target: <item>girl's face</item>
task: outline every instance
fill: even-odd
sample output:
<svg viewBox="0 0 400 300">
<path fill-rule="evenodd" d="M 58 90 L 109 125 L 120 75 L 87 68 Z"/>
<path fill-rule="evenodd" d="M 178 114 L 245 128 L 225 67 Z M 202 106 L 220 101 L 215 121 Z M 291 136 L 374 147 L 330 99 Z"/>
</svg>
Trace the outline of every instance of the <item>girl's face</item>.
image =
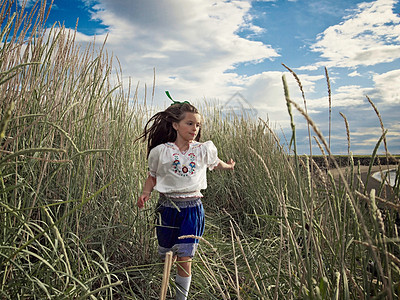
<svg viewBox="0 0 400 300">
<path fill-rule="evenodd" d="M 201 117 L 200 115 L 196 113 L 186 112 L 183 119 L 181 121 L 173 123 L 173 127 L 177 132 L 177 139 L 176 141 L 192 142 L 196 137 L 201 127 Z"/>
</svg>

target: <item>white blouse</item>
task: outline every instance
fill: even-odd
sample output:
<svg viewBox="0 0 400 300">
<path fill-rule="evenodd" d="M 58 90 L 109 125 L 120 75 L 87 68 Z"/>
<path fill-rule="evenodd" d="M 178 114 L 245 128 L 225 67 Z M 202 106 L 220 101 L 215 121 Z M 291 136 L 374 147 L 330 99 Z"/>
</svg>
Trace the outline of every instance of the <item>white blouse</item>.
<svg viewBox="0 0 400 300">
<path fill-rule="evenodd" d="M 203 143 L 195 142 L 190 143 L 188 150 L 181 152 L 176 144 L 170 142 L 158 145 L 151 150 L 148 157 L 149 171 L 150 176 L 155 177 L 156 181 L 155 190 L 168 196 L 174 198 L 201 197 L 200 190 L 207 188 L 206 171 L 208 167 L 211 170 L 220 163 L 216 147 L 211 140 Z"/>
</svg>

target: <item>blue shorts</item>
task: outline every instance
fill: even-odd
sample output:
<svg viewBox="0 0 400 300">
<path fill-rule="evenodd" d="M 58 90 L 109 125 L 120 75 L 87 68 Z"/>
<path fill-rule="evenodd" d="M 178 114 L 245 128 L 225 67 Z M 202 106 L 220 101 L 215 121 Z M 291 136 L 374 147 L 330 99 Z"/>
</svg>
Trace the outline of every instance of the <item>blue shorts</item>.
<svg viewBox="0 0 400 300">
<path fill-rule="evenodd" d="M 193 198 L 186 201 L 174 201 L 169 199 L 164 196 L 161 196 L 158 203 L 156 213 L 156 230 L 159 247 L 159 253 L 162 258 L 169 251 L 173 251 L 174 255 L 181 257 L 193 257 L 196 251 L 198 244 L 198 239 L 188 238 L 182 239 L 178 239 L 178 237 L 186 235 L 202 236 L 204 231 L 204 209 L 200 198 Z"/>
</svg>

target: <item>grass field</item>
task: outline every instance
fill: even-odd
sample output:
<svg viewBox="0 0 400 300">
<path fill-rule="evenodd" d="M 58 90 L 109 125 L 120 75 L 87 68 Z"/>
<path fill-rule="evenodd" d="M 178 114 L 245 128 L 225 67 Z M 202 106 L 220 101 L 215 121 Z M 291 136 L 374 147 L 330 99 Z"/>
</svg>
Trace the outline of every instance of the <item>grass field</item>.
<svg viewBox="0 0 400 300">
<path fill-rule="evenodd" d="M 134 87 L 116 84 L 122 77 L 105 50 L 96 44 L 82 50 L 74 41 L 74 33 L 60 27 L 46 31 L 43 27 L 48 11 L 39 6 L 36 15 L 10 14 L 7 1 L 1 3 L 0 100 L 0 299 L 158 299 L 163 267 L 157 257 L 154 230 L 154 207 L 157 196 L 140 212 L 135 204 L 146 175 L 146 149 L 144 143 L 132 143 L 153 111 L 138 102 Z M 234 158 L 238 163 L 233 173 L 210 172 L 204 200 L 206 212 L 206 230 L 193 266 L 193 281 L 190 294 L 191 299 L 396 299 L 400 297 L 399 172 L 390 197 L 383 197 L 382 188 L 369 191 L 351 152 L 345 158 L 349 164 L 335 180 L 330 169 L 340 167 L 325 140 L 305 111 L 290 99 L 286 81 L 282 78 L 290 118 L 294 109 L 303 113 L 321 148 L 323 162 L 316 164 L 312 157 L 297 155 L 296 132 L 293 125 L 291 150 L 284 148 L 266 122 L 238 117 L 228 120 L 211 104 L 200 108 L 205 118 L 203 140 L 212 139 L 218 148 L 220 159 Z M 385 131 L 382 125 L 382 135 L 370 156 L 374 162 L 379 145 L 386 146 Z M 398 158 L 387 153 L 383 156 L 392 159 L 398 164 Z M 172 288 L 168 290 L 169 297 L 175 292 Z"/>
</svg>

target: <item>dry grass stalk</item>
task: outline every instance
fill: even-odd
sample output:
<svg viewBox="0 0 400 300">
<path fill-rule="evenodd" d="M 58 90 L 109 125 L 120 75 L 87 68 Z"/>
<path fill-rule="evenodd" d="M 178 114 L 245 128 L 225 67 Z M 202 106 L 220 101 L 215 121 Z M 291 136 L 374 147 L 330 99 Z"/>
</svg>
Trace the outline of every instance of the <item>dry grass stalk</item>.
<svg viewBox="0 0 400 300">
<path fill-rule="evenodd" d="M 278 299 L 278 295 L 280 278 L 281 273 L 282 261 L 283 253 L 282 255 L 283 249 L 284 240 L 283 227 L 283 223 L 282 219 L 283 215 L 283 208 L 284 207 L 280 206 L 280 216 L 281 218 L 279 226 L 280 232 L 280 240 L 279 255 L 277 273 L 275 285 L 275 291 L 274 298 L 275 300 Z"/>
<path fill-rule="evenodd" d="M 329 142 L 328 144 L 330 149 L 331 143 L 331 121 L 332 107 L 331 90 L 330 81 L 328 71 L 326 67 L 325 68 L 325 73 L 327 84 L 328 91 L 328 95 L 329 113 Z"/>
<path fill-rule="evenodd" d="M 376 106 L 371 99 L 367 96 L 366 97 L 367 99 L 369 103 L 370 103 L 374 110 L 379 120 L 379 121 L 381 128 L 383 137 L 384 135 L 383 142 L 384 140 L 384 145 L 386 153 L 390 153 L 388 151 L 386 138 L 385 131 L 385 130 L 381 116 Z"/>
<path fill-rule="evenodd" d="M 344 120 L 346 129 L 346 133 L 347 137 L 348 147 L 347 151 L 350 156 L 350 143 L 351 145 L 350 140 L 351 142 L 350 138 L 350 134 L 349 125 L 348 121 L 346 117 L 343 113 L 339 112 L 339 113 L 342 117 Z"/>
<path fill-rule="evenodd" d="M 182 235 L 184 236 L 179 236 L 178 239 L 185 239 L 187 238 L 198 239 L 205 243 L 206 243 L 215 253 L 217 249 L 210 243 L 207 240 L 200 236 L 190 235 Z"/>
<path fill-rule="evenodd" d="M 182 236 L 178 237 L 178 239 L 182 239 L 191 238 L 198 239 L 204 242 L 212 249 L 214 253 L 218 254 L 217 249 L 210 244 L 207 240 L 202 237 L 193 235 L 184 235 L 186 236 Z M 219 255 L 218 256 L 221 261 L 223 269 L 224 269 L 228 278 L 228 280 L 232 287 L 234 287 L 236 286 L 233 279 L 230 274 L 226 266 Z"/>
<path fill-rule="evenodd" d="M 317 177 L 320 179 L 324 186 L 325 191 L 329 192 L 328 191 L 327 178 L 326 173 L 323 173 L 320 167 L 315 161 L 314 159 L 311 160 L 312 168 L 316 169 Z"/>
<path fill-rule="evenodd" d="M 226 214 L 230 217 L 230 221 L 235 225 L 242 237 L 245 241 L 245 243 L 247 246 L 248 251 L 251 255 L 250 259 L 254 259 L 249 244 L 246 240 L 245 235 L 241 229 L 239 225 L 230 213 L 224 208 L 223 210 L 225 214 Z M 251 273 L 252 278 L 260 294 L 262 294 L 259 287 L 254 275 L 254 273 L 250 266 L 248 262 L 247 255 L 245 255 L 242 245 L 242 243 L 238 235 L 235 236 L 238 238 L 239 244 L 241 248 L 242 253 L 246 261 L 247 266 L 249 270 Z M 254 266 L 256 268 L 258 277 L 262 277 L 259 267 L 257 263 L 255 263 Z M 264 294 L 267 294 L 266 288 L 263 282 L 262 282 L 264 290 Z"/>
<path fill-rule="evenodd" d="M 208 261 L 205 261 L 205 256 L 203 251 L 201 249 L 201 254 L 203 255 L 199 255 L 199 257 L 203 264 L 206 268 L 208 272 L 208 275 L 211 275 L 212 278 L 214 283 L 216 284 L 218 289 L 220 292 L 222 299 L 227 300 L 227 299 L 231 299 L 229 295 L 229 292 L 226 296 L 220 284 L 216 275 L 212 268 L 210 268 Z M 225 284 L 225 280 L 222 277 L 220 272 L 221 279 L 224 285 L 226 291 L 227 288 Z"/>
<path fill-rule="evenodd" d="M 359 299 L 365 299 L 365 293 L 360 287 L 355 280 L 353 275 L 351 273 L 349 269 L 345 266 L 344 265 L 344 269 L 348 278 L 350 278 L 350 281 L 357 291 Z"/>
<path fill-rule="evenodd" d="M 318 137 L 313 136 L 316 143 L 320 150 L 322 154 L 322 158 L 323 157 L 326 168 L 328 170 L 330 169 L 330 165 L 328 161 L 327 156 L 320 142 L 317 138 Z"/>
<path fill-rule="evenodd" d="M 258 119 L 264 124 L 275 141 L 276 145 L 280 149 L 282 153 L 285 153 L 286 151 L 279 140 L 279 139 L 276 134 L 272 129 L 267 122 L 260 118 Z"/>
<path fill-rule="evenodd" d="M 282 64 L 285 68 L 289 70 L 289 71 L 294 77 L 296 81 L 297 82 L 301 92 L 305 110 L 308 115 L 307 105 L 307 102 L 305 96 L 304 90 L 301 82 L 298 76 L 294 71 L 284 64 Z M 310 124 L 307 124 L 308 132 L 309 144 L 310 158 L 312 158 L 312 146 L 311 133 Z M 313 171 L 311 168 L 311 176 L 313 175 Z"/>
<path fill-rule="evenodd" d="M 381 251 L 377 246 L 370 244 L 369 244 L 366 242 L 358 240 L 354 240 L 355 243 L 365 246 L 365 247 L 373 249 L 375 251 Z M 399 269 L 400 267 L 400 259 L 396 256 L 393 254 L 389 252 L 386 252 L 385 255 L 387 255 L 390 259 L 391 260 L 398 265 Z"/>
<path fill-rule="evenodd" d="M 165 300 L 166 298 L 167 291 L 168 287 L 170 273 L 172 265 L 173 255 L 172 251 L 170 251 L 166 253 L 165 258 L 164 266 L 162 283 L 161 287 L 160 296 L 160 300 Z"/>
<path fill-rule="evenodd" d="M 255 284 L 256 288 L 260 294 L 260 295 L 262 294 L 256 279 L 254 275 L 253 271 L 248 261 L 247 257 L 245 253 L 240 239 L 236 232 L 232 223 L 232 221 L 230 221 L 231 225 L 231 228 L 237 242 L 239 246 L 239 248 L 243 256 L 243 258 L 245 261 L 246 265 L 248 269 L 254 284 Z"/>
<path fill-rule="evenodd" d="M 387 144 L 386 133 L 388 131 L 386 131 L 380 114 L 379 111 L 371 99 L 367 96 L 366 97 L 367 99 L 373 108 L 377 116 L 378 117 L 382 132 L 383 141 L 385 150 L 386 157 L 386 161 L 388 172 L 389 170 L 389 157 L 391 156 L 388 150 Z M 383 189 L 384 193 L 386 193 L 386 189 Z M 386 195 L 385 196 L 386 198 Z"/>
<path fill-rule="evenodd" d="M 239 274 L 238 273 L 237 260 L 235 248 L 234 237 L 232 223 L 231 224 L 231 229 L 230 227 L 231 233 L 231 240 L 232 244 L 233 260 L 234 264 L 235 276 L 236 282 L 235 280 L 236 285 L 235 286 L 236 294 L 238 299 L 241 299 L 240 292 Z"/>
<path fill-rule="evenodd" d="M 393 209 L 399 212 L 400 212 L 400 205 L 398 204 L 396 204 L 382 198 L 375 196 L 375 199 L 379 201 L 380 203 L 388 208 Z M 369 200 L 369 198 L 365 195 L 359 192 L 360 191 L 355 191 L 355 193 L 363 199 L 365 200 Z"/>
</svg>

